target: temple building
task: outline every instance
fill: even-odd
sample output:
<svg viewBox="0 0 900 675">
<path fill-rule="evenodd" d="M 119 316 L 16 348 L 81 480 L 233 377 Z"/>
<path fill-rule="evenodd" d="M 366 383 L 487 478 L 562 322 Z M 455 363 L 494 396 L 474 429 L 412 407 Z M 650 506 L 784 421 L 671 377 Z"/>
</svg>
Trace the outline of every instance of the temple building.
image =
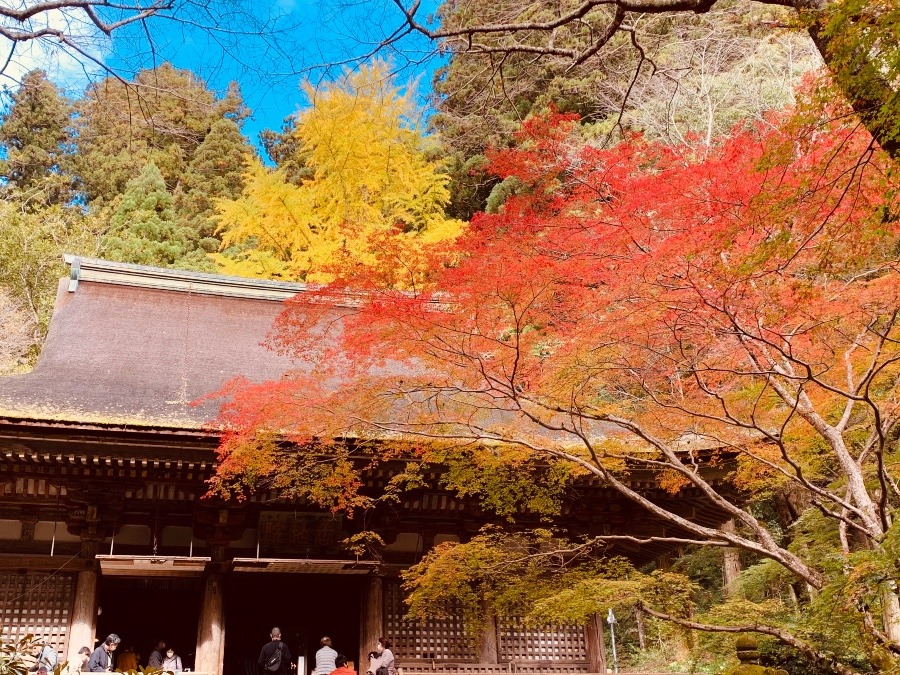
<svg viewBox="0 0 900 675">
<path fill-rule="evenodd" d="M 146 658 L 157 638 L 165 639 L 194 671 L 211 674 L 244 675 L 248 661 L 254 662 L 272 626 L 280 626 L 290 648 L 309 664 L 323 634 L 359 664 L 381 634 L 389 637 L 402 664 L 487 663 L 521 671 L 586 672 L 606 671 L 594 631 L 572 626 L 550 626 L 537 630 L 507 619 L 490 625 L 477 653 L 459 620 L 406 622 L 398 572 L 442 541 L 464 541 L 493 519 L 476 502 L 433 487 L 409 492 L 401 503 L 379 506 L 364 526 L 378 531 L 386 543 L 382 560 L 359 560 L 341 548 L 340 541 L 363 528 L 363 524 L 272 493 L 233 503 L 203 498 L 216 463 L 217 434 L 210 427 L 221 401 L 205 397 L 237 375 L 256 381 L 276 379 L 299 365 L 263 345 L 284 300 L 304 291 L 305 286 L 66 257 L 72 274 L 61 281 L 49 332 L 35 368 L 26 374 L 0 378 L 0 625 L 13 636 L 31 633 L 46 638 L 71 662 L 81 646 L 93 647 L 112 631 Z M 587 481 L 566 501 L 564 517 L 587 533 L 661 534 L 665 527 L 598 482 Z M 631 478 L 646 494 L 698 522 L 718 526 L 724 518 L 687 489 L 674 498 L 637 473 Z M 391 478 L 390 464 L 366 473 L 367 488 L 375 492 Z M 666 548 L 620 549 L 639 563 L 665 555 Z"/>
</svg>

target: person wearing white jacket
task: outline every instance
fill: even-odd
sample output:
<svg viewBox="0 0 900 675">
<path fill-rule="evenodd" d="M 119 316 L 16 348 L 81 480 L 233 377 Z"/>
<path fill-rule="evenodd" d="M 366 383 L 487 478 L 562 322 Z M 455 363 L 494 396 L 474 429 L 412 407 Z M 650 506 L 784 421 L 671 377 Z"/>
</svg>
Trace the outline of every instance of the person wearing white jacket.
<svg viewBox="0 0 900 675">
<path fill-rule="evenodd" d="M 181 658 L 175 654 L 174 650 L 170 646 L 166 652 L 162 665 L 162 671 L 177 673 L 183 670 Z"/>
</svg>

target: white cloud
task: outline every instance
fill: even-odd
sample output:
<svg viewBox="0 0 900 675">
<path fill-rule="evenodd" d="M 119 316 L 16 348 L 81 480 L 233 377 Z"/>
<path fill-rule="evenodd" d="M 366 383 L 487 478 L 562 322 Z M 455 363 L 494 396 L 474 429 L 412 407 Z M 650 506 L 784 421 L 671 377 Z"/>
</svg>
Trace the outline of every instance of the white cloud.
<svg viewBox="0 0 900 675">
<path fill-rule="evenodd" d="M 47 29 L 62 32 L 71 43 L 69 46 L 55 37 L 44 37 L 15 43 L 6 37 L 0 35 L 0 84 L 14 85 L 26 73 L 36 68 L 44 69 L 56 84 L 66 90 L 75 91 L 81 90 L 89 80 L 103 71 L 102 63 L 110 48 L 110 39 L 92 23 L 84 11 L 80 9 L 53 9 L 40 12 L 22 23 L 10 17 L 0 16 L 0 26 L 10 31 L 23 32 L 28 31 L 35 32 Z M 42 0 L 0 0 L 0 7 L 19 10 L 40 5 Z"/>
</svg>

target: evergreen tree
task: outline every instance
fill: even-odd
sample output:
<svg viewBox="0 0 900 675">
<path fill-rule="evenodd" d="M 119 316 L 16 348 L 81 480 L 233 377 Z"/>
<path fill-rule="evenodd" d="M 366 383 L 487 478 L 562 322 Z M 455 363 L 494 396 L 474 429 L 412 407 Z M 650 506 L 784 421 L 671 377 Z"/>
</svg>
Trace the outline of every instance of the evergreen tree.
<svg viewBox="0 0 900 675">
<path fill-rule="evenodd" d="M 152 162 L 147 164 L 138 176 L 129 183 L 110 221 L 111 229 L 103 247 L 103 255 L 109 259 L 148 265 L 200 269 L 209 268 L 203 253 L 193 246 L 189 229 L 179 225 L 174 205 L 174 197 L 168 192 L 159 168 Z"/>
<path fill-rule="evenodd" d="M 199 247 L 210 252 L 218 250 L 221 241 L 216 235 L 218 220 L 215 210 L 215 200 L 220 198 L 235 199 L 240 196 L 243 188 L 243 176 L 251 150 L 246 139 L 241 133 L 235 121 L 226 117 L 215 121 L 203 142 L 198 146 L 176 191 L 175 205 L 181 223 L 191 231 Z"/>
<path fill-rule="evenodd" d="M 64 165 L 68 162 L 72 145 L 71 119 L 74 108 L 42 70 L 33 70 L 24 77 L 20 87 L 11 97 L 11 103 L 0 119 L 0 142 L 6 151 L 6 159 L 0 162 L 0 174 L 6 181 L 6 189 L 27 193 L 31 204 L 66 203 L 71 197 L 71 177 L 66 174 Z"/>
<path fill-rule="evenodd" d="M 247 114 L 236 85 L 232 85 L 224 97 L 218 97 L 202 79 L 189 71 L 176 69 L 168 63 L 157 68 L 139 72 L 132 82 L 124 82 L 112 77 L 91 85 L 78 105 L 78 146 L 77 167 L 87 201 L 109 204 L 124 191 L 127 184 L 149 162 L 155 163 L 169 188 L 174 188 L 182 180 L 192 158 L 216 121 L 226 117 L 239 123 Z"/>
<path fill-rule="evenodd" d="M 296 136 L 295 129 L 297 122 L 297 115 L 291 115 L 283 119 L 281 130 L 264 129 L 259 135 L 259 141 L 269 158 L 275 163 L 276 167 L 284 173 L 286 180 L 293 184 L 298 185 L 304 180 L 312 179 L 314 175 L 314 170 L 307 166 L 308 154 L 304 150 L 302 141 Z"/>
</svg>

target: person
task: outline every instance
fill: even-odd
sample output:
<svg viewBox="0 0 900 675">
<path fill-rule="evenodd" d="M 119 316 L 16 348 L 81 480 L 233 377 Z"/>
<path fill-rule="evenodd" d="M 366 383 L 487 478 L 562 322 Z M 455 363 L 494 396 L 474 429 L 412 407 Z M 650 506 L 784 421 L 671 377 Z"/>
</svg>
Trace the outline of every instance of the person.
<svg viewBox="0 0 900 675">
<path fill-rule="evenodd" d="M 87 668 L 88 672 L 111 672 L 114 668 L 113 653 L 121 642 L 121 638 L 116 634 L 112 633 L 105 639 L 103 643 L 94 650 L 89 659 Z"/>
<path fill-rule="evenodd" d="M 117 670 L 121 672 L 128 672 L 137 671 L 138 667 L 138 656 L 135 652 L 132 646 L 128 646 L 123 651 L 119 653 L 116 662 Z"/>
<path fill-rule="evenodd" d="M 366 672 L 369 675 L 376 675 L 379 667 L 381 667 L 381 654 L 377 650 L 373 650 L 368 653 L 369 663 Z"/>
<path fill-rule="evenodd" d="M 315 675 L 328 675 L 336 669 L 336 658 L 338 654 L 332 647 L 332 642 L 330 637 L 326 636 L 320 639 L 321 648 L 316 652 L 315 659 L 316 664 L 313 673 Z"/>
<path fill-rule="evenodd" d="M 166 642 L 160 638 L 156 643 L 156 645 L 150 654 L 147 664 L 147 668 L 154 668 L 161 669 L 166 649 Z"/>
<path fill-rule="evenodd" d="M 53 672 L 58 663 L 58 655 L 55 649 L 50 645 L 45 642 L 40 642 L 35 645 L 33 655 L 36 660 L 35 665 L 29 670 L 32 672 L 38 672 L 41 666 L 45 666 L 48 672 Z"/>
<path fill-rule="evenodd" d="M 385 668 L 387 672 L 387 675 L 395 675 L 395 659 L 391 648 L 392 644 L 384 637 L 380 637 L 376 646 L 376 651 L 379 655 L 380 663 L 380 667 Z M 381 675 L 376 670 L 374 675 Z"/>
<path fill-rule="evenodd" d="M 286 644 L 282 641 L 280 628 L 274 626 L 270 633 L 270 641 L 262 647 L 258 661 L 261 675 L 275 675 L 280 674 L 284 675 L 290 672 L 293 667 L 292 658 L 290 651 Z"/>
<path fill-rule="evenodd" d="M 356 675 L 356 671 L 348 667 L 348 660 L 346 656 L 342 654 L 338 654 L 335 658 L 335 669 L 328 675 Z"/>
<path fill-rule="evenodd" d="M 75 670 L 77 672 L 82 672 L 86 671 L 89 658 L 90 658 L 91 652 L 90 647 L 84 646 L 78 650 L 78 655 L 80 658 L 80 664 L 77 664 Z"/>
<path fill-rule="evenodd" d="M 162 665 L 162 669 L 167 672 L 171 672 L 175 673 L 183 670 L 181 658 L 175 654 L 174 649 L 170 646 L 167 650 Z"/>
</svg>

